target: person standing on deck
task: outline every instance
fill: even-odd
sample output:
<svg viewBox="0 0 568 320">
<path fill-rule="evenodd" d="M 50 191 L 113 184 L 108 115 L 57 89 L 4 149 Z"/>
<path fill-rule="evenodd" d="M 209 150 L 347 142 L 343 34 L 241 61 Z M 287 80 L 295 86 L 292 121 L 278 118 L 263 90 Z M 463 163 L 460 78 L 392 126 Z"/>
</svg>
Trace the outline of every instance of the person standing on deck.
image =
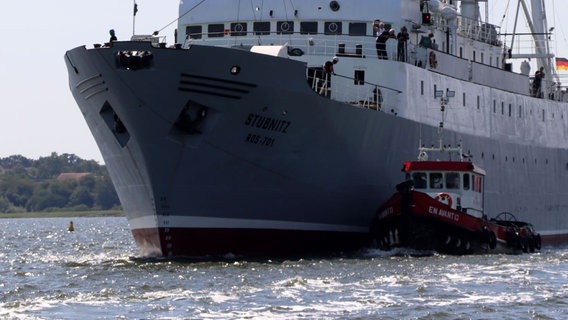
<svg viewBox="0 0 568 320">
<path fill-rule="evenodd" d="M 328 90 L 330 83 L 332 74 L 335 75 L 334 69 L 334 65 L 339 62 L 338 61 L 338 57 L 334 56 L 331 60 L 325 62 L 323 66 L 324 80 L 324 81 L 320 90 L 320 95 L 327 95 Z"/>
<path fill-rule="evenodd" d="M 409 35 L 406 27 L 404 26 L 403 26 L 397 36 L 398 43 L 397 44 L 397 60 L 400 61 L 405 62 L 406 60 L 407 44 L 408 39 L 409 41 Z"/>
<path fill-rule="evenodd" d="M 380 23 L 374 25 L 374 27 L 376 38 L 376 45 L 377 55 L 379 59 L 387 59 L 386 46 L 386 41 L 387 41 L 389 37 L 389 33 L 384 27 L 384 23 L 382 22 L 378 22 Z"/>
</svg>

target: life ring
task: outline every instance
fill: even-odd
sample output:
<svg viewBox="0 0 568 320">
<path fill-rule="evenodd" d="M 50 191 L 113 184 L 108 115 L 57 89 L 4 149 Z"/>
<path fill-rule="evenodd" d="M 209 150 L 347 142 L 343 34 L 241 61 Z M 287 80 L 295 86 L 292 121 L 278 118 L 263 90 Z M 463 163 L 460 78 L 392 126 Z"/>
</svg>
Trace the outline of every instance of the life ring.
<svg viewBox="0 0 568 320">
<path fill-rule="evenodd" d="M 451 207 L 453 203 L 453 201 L 451 197 L 448 193 L 438 193 L 435 198 L 435 200 L 436 200 Z"/>
<path fill-rule="evenodd" d="M 437 62 L 436 55 L 434 51 L 430 51 L 429 56 L 429 64 L 431 68 L 436 68 L 437 66 Z"/>
</svg>

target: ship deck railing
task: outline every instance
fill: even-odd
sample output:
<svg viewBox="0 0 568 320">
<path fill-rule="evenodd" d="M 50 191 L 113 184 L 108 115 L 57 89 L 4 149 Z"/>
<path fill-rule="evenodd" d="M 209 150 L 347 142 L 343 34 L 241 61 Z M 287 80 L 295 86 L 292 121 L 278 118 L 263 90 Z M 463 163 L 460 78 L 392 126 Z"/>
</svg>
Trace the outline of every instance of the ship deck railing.
<svg viewBox="0 0 568 320">
<path fill-rule="evenodd" d="M 327 78 L 325 74 L 311 76 L 307 76 L 312 89 L 317 93 L 328 98 L 350 104 L 354 106 L 378 111 L 389 112 L 394 112 L 398 100 L 398 96 L 402 91 L 375 83 L 366 81 L 358 80 L 354 78 L 338 74 L 331 76 L 334 78 L 347 81 L 341 81 L 333 80 L 333 84 L 331 87 L 328 82 L 332 80 Z M 359 81 L 359 85 L 355 86 L 351 85 L 356 81 Z"/>
<path fill-rule="evenodd" d="M 194 34 L 189 35 L 182 47 L 187 49 L 192 43 L 207 45 L 247 49 L 260 45 L 287 46 L 289 55 L 293 58 L 304 61 L 313 66 L 320 65 L 333 56 L 366 59 L 378 59 L 375 36 L 361 35 L 338 34 L 334 35 L 318 33 L 279 33 L 264 31 L 260 34 L 253 32 L 245 32 L 233 33 L 233 32 Z M 501 67 L 492 66 L 479 61 L 473 61 L 434 49 L 421 47 L 417 44 L 420 40 L 420 33 L 410 32 L 410 38 L 408 42 L 403 62 L 435 72 L 466 81 L 482 84 L 488 79 L 494 81 L 489 86 L 502 90 L 535 97 L 531 89 L 532 80 L 527 76 L 512 72 Z M 565 92 L 559 90 L 554 83 L 549 83 L 547 79 L 543 79 L 543 94 L 536 97 L 564 102 Z M 473 33 L 478 38 L 480 37 L 494 45 L 500 45 L 500 42 L 495 42 L 494 34 L 495 30 L 493 26 L 483 26 L 481 36 L 477 31 Z M 389 39 L 386 43 L 387 60 L 397 60 L 397 39 Z M 368 97 L 361 99 L 348 99 L 352 101 L 363 101 L 363 105 L 373 105 L 373 100 Z M 432 67 L 430 61 L 430 54 L 433 50 L 437 58 L 437 67 Z M 492 74 L 489 78 L 487 72 Z M 465 32 L 462 25 L 461 31 Z"/>
<path fill-rule="evenodd" d="M 340 56 L 360 58 L 377 58 L 376 43 L 376 38 L 373 36 L 354 36 L 346 34 L 339 34 L 333 35 L 318 33 L 302 34 L 304 33 L 297 33 L 281 34 L 267 31 L 260 35 L 256 35 L 255 32 L 241 32 L 239 36 L 230 36 L 231 33 L 215 34 L 192 34 L 186 40 L 182 47 L 187 48 L 194 43 L 228 47 L 241 47 L 245 49 L 254 46 L 264 45 L 271 46 L 288 46 L 291 52 L 295 49 L 301 50 L 302 55 L 327 57 L 328 59 L 334 56 Z M 387 41 L 387 54 L 390 59 L 396 59 L 396 44 L 389 46 L 389 42 L 396 43 L 396 38 L 392 41 Z"/>
</svg>

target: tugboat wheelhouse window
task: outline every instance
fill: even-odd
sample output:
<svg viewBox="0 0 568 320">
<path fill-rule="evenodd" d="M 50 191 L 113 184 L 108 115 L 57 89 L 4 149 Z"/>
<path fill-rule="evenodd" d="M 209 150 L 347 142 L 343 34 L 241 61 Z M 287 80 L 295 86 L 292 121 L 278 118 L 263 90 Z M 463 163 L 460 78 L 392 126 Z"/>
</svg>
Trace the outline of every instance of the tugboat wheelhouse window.
<svg viewBox="0 0 568 320">
<path fill-rule="evenodd" d="M 456 172 L 447 172 L 445 175 L 445 176 L 446 187 L 449 189 L 459 189 L 460 187 L 460 174 Z"/>
<path fill-rule="evenodd" d="M 325 22 L 324 27 L 324 34 L 329 35 L 341 35 L 342 33 L 342 23 L 338 21 L 336 22 Z"/>
<path fill-rule="evenodd" d="M 253 25 L 253 30 L 255 35 L 269 35 L 270 33 L 270 22 L 254 22 Z"/>
<path fill-rule="evenodd" d="M 349 36 L 365 36 L 367 27 L 366 23 L 349 23 Z"/>
<path fill-rule="evenodd" d="M 474 175 L 474 186 L 473 190 L 479 193 L 483 192 L 482 191 L 482 177 L 477 175 Z"/>
<path fill-rule="evenodd" d="M 247 34 L 247 24 L 245 23 L 231 23 L 231 31 L 230 35 L 233 36 L 246 36 Z"/>
<path fill-rule="evenodd" d="M 419 189 L 425 189 L 427 186 L 427 174 L 423 172 L 416 172 L 412 174 L 412 179 L 414 182 L 414 188 Z"/>
<path fill-rule="evenodd" d="M 223 37 L 224 35 L 224 24 L 212 24 L 208 25 L 208 37 L 212 38 L 213 37 Z"/>
<path fill-rule="evenodd" d="M 305 22 L 300 22 L 300 33 L 303 34 L 317 34 L 318 32 L 318 23 L 314 21 L 303 21 Z"/>
<path fill-rule="evenodd" d="M 198 25 L 200 26 L 187 26 L 186 29 L 186 36 L 189 36 L 190 39 L 201 39 L 202 37 L 202 26 Z"/>
<path fill-rule="evenodd" d="M 294 22 L 292 21 L 278 21 L 277 24 L 277 34 L 293 34 L 294 30 Z"/>
<path fill-rule="evenodd" d="M 470 188 L 470 177 L 469 173 L 465 173 L 463 176 L 463 189 L 465 190 L 469 190 Z"/>
<path fill-rule="evenodd" d="M 430 182 L 429 187 L 432 189 L 442 189 L 443 187 L 443 174 L 441 173 L 430 173 Z"/>
</svg>

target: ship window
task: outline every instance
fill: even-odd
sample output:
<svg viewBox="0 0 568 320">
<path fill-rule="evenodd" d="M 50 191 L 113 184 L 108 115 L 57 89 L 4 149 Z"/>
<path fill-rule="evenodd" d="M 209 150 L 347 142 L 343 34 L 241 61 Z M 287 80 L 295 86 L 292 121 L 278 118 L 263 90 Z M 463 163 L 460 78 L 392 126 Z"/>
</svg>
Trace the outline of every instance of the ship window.
<svg viewBox="0 0 568 320">
<path fill-rule="evenodd" d="M 519 105 L 518 110 L 518 114 L 519 118 L 522 118 L 522 107 L 523 106 Z"/>
<path fill-rule="evenodd" d="M 513 105 L 509 104 L 508 109 L 508 116 L 511 117 L 512 113 L 512 106 Z"/>
<path fill-rule="evenodd" d="M 318 32 L 318 24 L 317 22 L 309 21 L 303 21 L 305 22 L 300 22 L 300 33 L 303 34 L 317 34 Z"/>
<path fill-rule="evenodd" d="M 429 187 L 432 189 L 441 189 L 443 186 L 443 177 L 442 173 L 430 173 L 430 180 Z"/>
<path fill-rule="evenodd" d="M 191 39 L 201 39 L 202 37 L 202 26 L 198 25 L 200 26 L 187 26 L 186 29 L 186 36 L 187 36 Z"/>
<path fill-rule="evenodd" d="M 446 172 L 445 179 L 446 187 L 449 189 L 459 189 L 460 187 L 460 178 L 459 173 L 455 172 L 448 172 L 447 174 Z"/>
<path fill-rule="evenodd" d="M 213 37 L 223 37 L 224 35 L 224 24 L 212 24 L 208 25 L 208 37 L 212 38 Z"/>
<path fill-rule="evenodd" d="M 503 116 L 504 114 L 504 102 L 501 102 L 501 112 Z"/>
<path fill-rule="evenodd" d="M 355 70 L 354 73 L 354 84 L 357 85 L 364 85 L 365 79 L 365 71 L 363 70 Z"/>
<path fill-rule="evenodd" d="M 367 27 L 366 23 L 349 23 L 349 35 L 352 36 L 365 36 Z"/>
<path fill-rule="evenodd" d="M 270 22 L 254 22 L 253 25 L 253 30 L 255 35 L 269 35 L 270 33 Z"/>
<path fill-rule="evenodd" d="M 324 34 L 329 35 L 338 35 L 342 34 L 342 23 L 340 22 L 325 22 L 324 27 Z"/>
<path fill-rule="evenodd" d="M 463 189 L 465 190 L 469 190 L 470 188 L 470 175 L 467 173 L 463 175 Z"/>
<path fill-rule="evenodd" d="M 493 100 L 493 112 L 496 113 L 496 100 Z"/>
<path fill-rule="evenodd" d="M 463 105 L 465 108 L 466 104 L 466 94 L 464 91 L 463 96 Z"/>
<path fill-rule="evenodd" d="M 414 183 L 414 188 L 419 189 L 423 189 L 427 187 L 427 182 L 426 184 L 427 178 L 427 177 L 426 173 L 422 172 L 416 172 L 412 174 L 412 178 Z"/>
<path fill-rule="evenodd" d="M 459 49 L 459 57 L 462 58 L 463 58 L 463 49 L 461 46 Z"/>
<path fill-rule="evenodd" d="M 484 63 L 484 53 L 482 52 L 480 53 L 481 57 L 480 62 L 483 63 Z"/>
<path fill-rule="evenodd" d="M 477 109 L 480 109 L 480 96 L 477 96 Z"/>
<path fill-rule="evenodd" d="M 246 36 L 247 34 L 247 23 L 231 23 L 231 31 L 230 35 L 233 36 Z"/>
<path fill-rule="evenodd" d="M 475 63 L 476 59 L 476 52 L 474 49 L 473 54 L 473 60 Z"/>
<path fill-rule="evenodd" d="M 294 32 L 294 22 L 292 21 L 278 21 L 277 24 L 277 34 L 293 34 Z"/>
<path fill-rule="evenodd" d="M 424 81 L 421 81 L 421 95 L 424 95 Z"/>
</svg>

